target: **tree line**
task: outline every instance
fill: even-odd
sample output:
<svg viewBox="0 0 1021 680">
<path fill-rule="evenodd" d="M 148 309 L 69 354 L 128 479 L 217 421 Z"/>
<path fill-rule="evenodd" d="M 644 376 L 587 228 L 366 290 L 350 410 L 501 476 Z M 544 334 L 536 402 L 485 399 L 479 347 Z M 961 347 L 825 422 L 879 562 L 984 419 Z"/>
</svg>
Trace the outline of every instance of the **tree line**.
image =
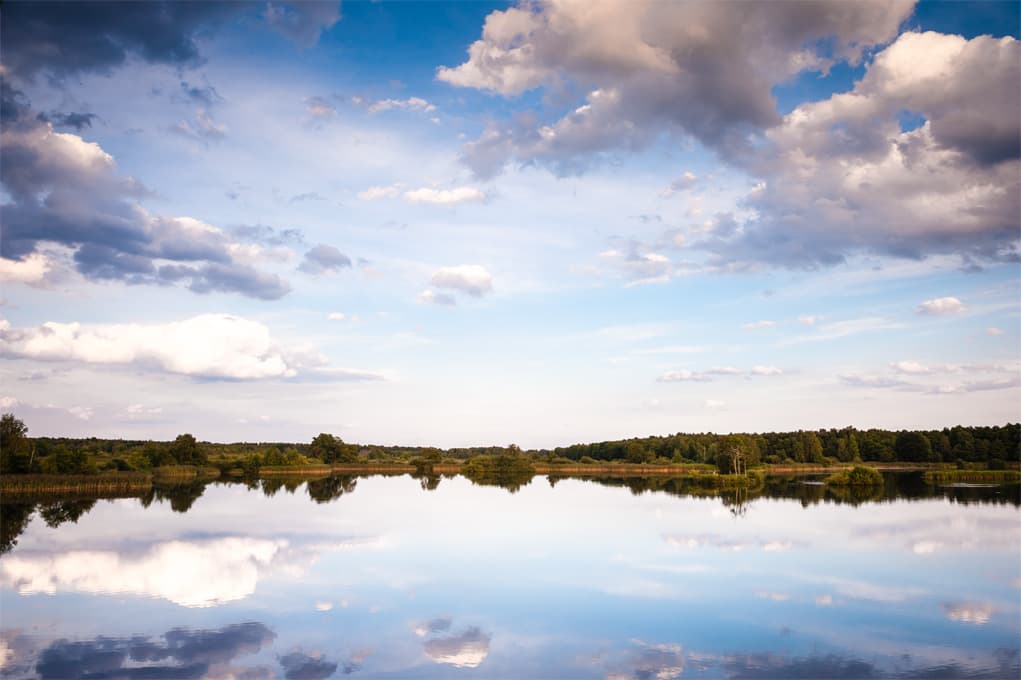
<svg viewBox="0 0 1021 680">
<path fill-rule="evenodd" d="M 860 462 L 951 463 L 999 468 L 1021 460 L 1021 424 L 983 427 L 958 426 L 936 430 L 831 429 L 747 434 L 684 433 L 581 444 L 558 448 L 521 451 L 516 445 L 450 448 L 365 445 L 349 443 L 329 433 L 320 433 L 308 443 L 211 443 L 198 441 L 187 432 L 170 441 L 122 440 L 91 438 L 29 437 L 25 424 L 10 413 L 0 416 L 0 473 L 88 474 L 93 472 L 144 470 L 173 465 L 188 465 L 254 473 L 262 467 L 320 464 L 402 463 L 425 467 L 443 461 L 462 462 L 481 457 L 485 461 L 506 455 L 523 456 L 537 462 L 693 464 L 715 465 L 722 473 L 742 472 L 762 464 L 824 464 Z M 475 467 L 481 470 L 489 465 L 480 461 Z"/>
</svg>

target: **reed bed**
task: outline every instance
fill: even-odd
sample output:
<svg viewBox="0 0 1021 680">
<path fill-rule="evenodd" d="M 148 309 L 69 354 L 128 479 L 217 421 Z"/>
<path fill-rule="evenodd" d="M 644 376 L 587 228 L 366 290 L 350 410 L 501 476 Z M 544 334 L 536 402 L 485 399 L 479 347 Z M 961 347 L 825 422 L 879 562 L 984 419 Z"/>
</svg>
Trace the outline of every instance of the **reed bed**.
<svg viewBox="0 0 1021 680">
<path fill-rule="evenodd" d="M 1021 482 L 1021 473 L 1017 470 L 965 470 L 951 469 L 953 470 L 927 471 L 923 476 L 927 484 L 939 484 L 960 482 L 971 483 L 1014 483 Z"/>
<path fill-rule="evenodd" d="M 0 476 L 0 491 L 4 496 L 24 494 L 111 494 L 128 493 L 150 490 L 152 483 L 152 475 L 142 472 L 111 472 L 92 475 L 10 474 Z"/>
</svg>

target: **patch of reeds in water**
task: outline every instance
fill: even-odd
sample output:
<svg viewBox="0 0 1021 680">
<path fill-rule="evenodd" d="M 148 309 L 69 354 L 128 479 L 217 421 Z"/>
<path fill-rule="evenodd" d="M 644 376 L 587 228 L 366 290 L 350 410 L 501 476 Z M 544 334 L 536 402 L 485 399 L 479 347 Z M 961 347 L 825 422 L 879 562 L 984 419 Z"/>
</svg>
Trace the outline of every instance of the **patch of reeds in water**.
<svg viewBox="0 0 1021 680">
<path fill-rule="evenodd" d="M 959 482 L 974 483 L 989 483 L 996 484 L 1021 482 L 1021 473 L 1017 470 L 975 470 L 954 469 L 950 470 L 928 471 L 923 476 L 927 484 L 942 484 Z"/>
<path fill-rule="evenodd" d="M 0 477 L 0 492 L 3 496 L 25 494 L 66 494 L 70 495 L 87 494 L 101 495 L 145 491 L 151 488 L 152 476 L 144 472 L 111 472 L 92 475 L 9 474 Z"/>
</svg>

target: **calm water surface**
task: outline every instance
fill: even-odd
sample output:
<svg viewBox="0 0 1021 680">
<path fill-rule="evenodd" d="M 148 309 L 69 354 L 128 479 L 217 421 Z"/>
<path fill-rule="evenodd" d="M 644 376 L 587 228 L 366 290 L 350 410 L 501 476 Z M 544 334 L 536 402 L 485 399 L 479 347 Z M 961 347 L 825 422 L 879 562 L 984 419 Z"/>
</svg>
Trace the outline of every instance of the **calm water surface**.
<svg viewBox="0 0 1021 680">
<path fill-rule="evenodd" d="M 155 498 L 3 505 L 4 543 L 17 542 L 0 559 L 0 674 L 14 677 L 93 678 L 288 677 L 689 678 L 1018 677 L 1021 628 L 1021 518 L 1014 488 L 912 491 L 910 485 L 856 505 L 823 501 L 828 493 L 795 480 L 772 483 L 768 494 L 752 499 L 688 496 L 674 483 L 642 494 L 640 482 L 548 481 L 540 476 L 514 493 L 458 478 L 435 480 L 377 476 L 333 479 L 266 489 L 232 485 L 183 487 Z"/>
</svg>

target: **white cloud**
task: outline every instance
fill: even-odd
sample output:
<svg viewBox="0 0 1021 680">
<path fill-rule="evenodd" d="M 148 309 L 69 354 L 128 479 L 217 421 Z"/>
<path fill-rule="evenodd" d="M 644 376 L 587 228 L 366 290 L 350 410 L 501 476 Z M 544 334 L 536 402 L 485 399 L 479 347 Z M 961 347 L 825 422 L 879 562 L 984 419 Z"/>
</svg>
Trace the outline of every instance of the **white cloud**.
<svg viewBox="0 0 1021 680">
<path fill-rule="evenodd" d="M 967 260 L 1010 261 L 1017 255 L 1019 148 L 1021 127 L 1021 41 L 981 36 L 968 40 L 956 35 L 908 32 L 877 54 L 852 90 L 838 93 L 825 100 L 801 104 L 763 134 L 762 143 L 737 159 L 752 175 L 770 178 L 763 190 L 747 198 L 745 206 L 755 212 L 731 238 L 710 238 L 691 246 L 710 252 L 714 261 L 746 264 L 760 262 L 802 269 L 842 263 L 852 254 L 866 252 L 916 258 L 943 253 L 965 255 Z M 923 123 L 914 129 L 903 128 L 899 117 L 909 111 Z"/>
<path fill-rule="evenodd" d="M 136 418 L 148 416 L 153 416 L 162 414 L 162 407 L 146 407 L 141 404 L 134 404 L 126 407 L 126 412 L 129 418 Z"/>
<path fill-rule="evenodd" d="M 707 382 L 712 379 L 704 373 L 689 371 L 691 370 L 676 370 L 663 373 L 657 380 L 660 382 L 686 382 L 690 381 L 699 382 Z"/>
<path fill-rule="evenodd" d="M 390 186 L 372 186 L 358 194 L 358 198 L 362 200 L 377 200 L 383 198 L 392 198 L 398 196 L 401 190 L 399 184 Z"/>
<path fill-rule="evenodd" d="M 443 293 L 437 293 L 431 290 L 427 290 L 420 292 L 417 296 L 417 301 L 421 304 L 435 304 L 443 306 L 456 306 L 456 300 L 453 296 Z"/>
<path fill-rule="evenodd" d="M 74 406 L 67 409 L 68 413 L 77 418 L 86 421 L 91 420 L 94 415 L 94 409 L 90 407 L 78 406 Z"/>
<path fill-rule="evenodd" d="M 664 283 L 669 281 L 672 272 L 672 268 L 669 258 L 661 254 L 652 252 L 640 253 L 634 250 L 625 253 L 612 249 L 599 253 L 600 260 L 629 281 L 625 286 L 631 286 L 649 283 Z"/>
<path fill-rule="evenodd" d="M 726 402 L 712 399 L 708 399 L 703 404 L 705 408 L 713 409 L 717 409 L 722 408 L 726 406 Z"/>
<path fill-rule="evenodd" d="M 767 320 L 760 320 L 760 321 L 745 323 L 742 327 L 747 330 L 755 330 L 769 328 L 773 327 L 777 324 L 775 321 Z"/>
<path fill-rule="evenodd" d="M 986 333 L 993 336 L 1005 334 L 1002 329 L 995 327 L 990 327 L 986 329 Z"/>
<path fill-rule="evenodd" d="M 474 202 L 484 202 L 487 198 L 486 193 L 475 187 L 457 187 L 450 189 L 421 188 L 410 190 L 404 190 L 402 184 L 398 183 L 388 186 L 373 186 L 357 194 L 358 198 L 367 201 L 400 197 L 409 202 L 418 204 L 451 205 Z"/>
<path fill-rule="evenodd" d="M 297 369 L 273 340 L 267 327 L 260 323 L 228 314 L 205 314 L 181 321 L 161 324 L 117 324 L 84 326 L 79 323 L 47 322 L 36 328 L 12 329 L 6 322 L 0 328 L 0 352 L 6 356 L 44 360 L 78 361 L 87 363 L 153 366 L 164 371 L 192 376 L 251 379 L 295 376 Z"/>
<path fill-rule="evenodd" d="M 10 283 L 23 283 L 36 286 L 44 284 L 54 265 L 44 253 L 34 252 L 20 260 L 16 260 L 0 257 L 0 281 Z"/>
<path fill-rule="evenodd" d="M 393 109 L 398 109 L 430 113 L 436 111 L 436 106 L 430 103 L 426 100 L 418 97 L 412 97 L 403 100 L 397 99 L 386 99 L 376 101 L 368 105 L 368 111 L 373 114 Z"/>
<path fill-rule="evenodd" d="M 459 265 L 440 268 L 431 277 L 432 285 L 441 288 L 454 289 L 474 297 L 479 297 L 493 290 L 493 280 L 491 275 L 482 265 Z"/>
<path fill-rule="evenodd" d="M 660 196 L 665 198 L 670 197 L 677 193 L 689 190 L 697 183 L 698 177 L 690 171 L 686 171 L 679 177 L 671 182 L 667 188 L 660 192 Z"/>
<path fill-rule="evenodd" d="M 487 197 L 484 192 L 474 187 L 456 187 L 458 188 L 441 190 L 430 188 L 421 188 L 404 192 L 403 197 L 408 201 L 414 203 L 422 203 L 446 205 L 454 205 L 471 202 L 484 202 Z"/>
<path fill-rule="evenodd" d="M 927 374 L 932 372 L 930 368 L 916 361 L 900 361 L 889 364 L 895 372 L 906 374 Z"/>
<path fill-rule="evenodd" d="M 815 325 L 819 318 L 818 316 L 807 315 L 803 315 L 798 317 L 798 321 L 802 324 L 806 325 L 811 326 Z"/>
<path fill-rule="evenodd" d="M 5 396 L 0 398 L 0 409 L 11 409 L 19 404 L 19 400 L 13 397 Z"/>
<path fill-rule="evenodd" d="M 276 559 L 286 555 L 288 541 L 242 537 L 227 537 L 205 540 L 176 540 L 153 544 L 140 553 L 121 553 L 103 550 L 75 550 L 53 553 L 27 552 L 6 557 L 0 565 L 0 582 L 22 594 L 70 592 L 93 593 L 128 593 L 163 599 L 185 607 L 207 607 L 243 599 L 254 592 L 261 573 Z"/>
<path fill-rule="evenodd" d="M 771 88 L 803 71 L 821 70 L 840 60 L 856 63 L 864 48 L 894 39 L 901 21 L 911 14 L 912 1 L 887 3 L 756 4 L 640 2 L 575 3 L 547 1 L 496 11 L 487 16 L 481 37 L 468 48 L 468 60 L 456 67 L 439 67 L 436 78 L 456 86 L 483 89 L 511 97 L 538 87 L 573 85 L 576 91 L 589 92 L 584 101 L 558 120 L 546 124 L 542 118 L 493 123 L 478 140 L 464 146 L 463 159 L 479 176 L 496 174 L 510 161 L 550 163 L 560 173 L 581 171 L 589 161 L 615 149 L 636 149 L 652 143 L 665 131 L 690 134 L 706 145 L 727 150 L 747 144 L 748 132 L 773 125 L 778 118 Z M 826 39 L 827 53 L 805 46 L 820 45 Z"/>
<path fill-rule="evenodd" d="M 966 308 L 958 298 L 954 297 L 945 297 L 943 298 L 931 299 L 920 303 L 916 309 L 916 313 L 927 315 L 949 315 L 963 312 Z"/>
<path fill-rule="evenodd" d="M 346 315 L 342 312 L 332 312 L 327 315 L 328 320 L 338 321 L 342 321 L 346 319 Z"/>
<path fill-rule="evenodd" d="M 779 368 L 771 366 L 760 366 L 754 366 L 750 371 L 750 375 L 761 376 L 774 376 L 783 374 L 783 370 Z"/>
<path fill-rule="evenodd" d="M 489 651 L 490 635 L 483 633 L 480 629 L 473 627 L 457 635 L 445 637 L 440 637 L 424 641 L 424 651 L 434 662 L 452 665 L 459 668 L 476 668 L 487 658 Z"/>
</svg>

